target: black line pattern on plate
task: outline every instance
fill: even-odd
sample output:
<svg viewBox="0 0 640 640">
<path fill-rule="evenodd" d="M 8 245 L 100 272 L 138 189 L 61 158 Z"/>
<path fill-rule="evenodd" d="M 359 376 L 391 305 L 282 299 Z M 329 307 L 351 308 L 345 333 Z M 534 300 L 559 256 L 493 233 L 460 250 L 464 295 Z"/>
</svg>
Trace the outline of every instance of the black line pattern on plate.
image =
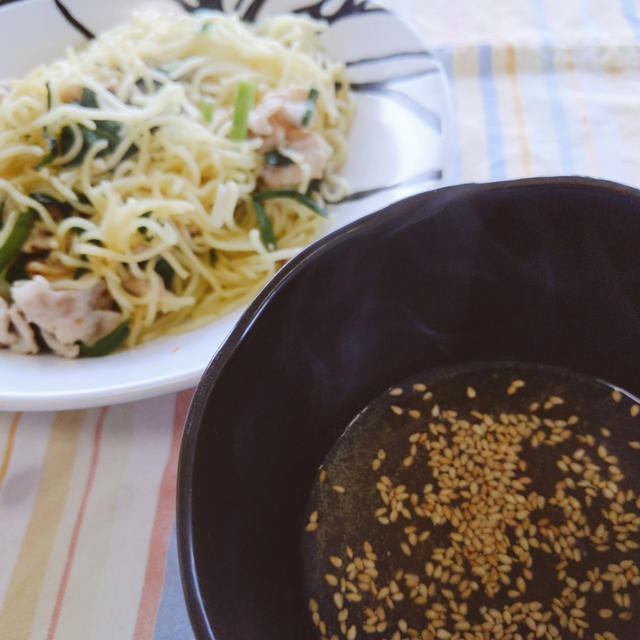
<svg viewBox="0 0 640 640">
<path fill-rule="evenodd" d="M 350 67 L 383 62 L 387 62 L 393 60 L 405 58 L 422 58 L 430 60 L 435 60 L 435 55 L 431 52 L 427 50 L 420 50 L 418 51 L 402 51 L 380 56 L 363 58 L 346 61 L 345 66 Z"/>
<path fill-rule="evenodd" d="M 200 0 L 197 7 L 192 5 L 194 4 L 186 2 L 183 0 L 175 0 L 177 4 L 178 4 L 189 13 L 202 9 L 208 9 L 213 10 L 224 11 L 224 7 L 223 0 Z M 241 4 L 242 0 L 239 0 L 236 5 L 236 11 L 238 7 Z"/>
<path fill-rule="evenodd" d="M 443 173 L 442 169 L 430 169 L 418 174 L 414 175 L 392 184 L 363 190 L 352 193 L 337 201 L 331 204 L 339 204 L 363 199 L 382 192 L 401 187 L 406 187 L 423 183 L 428 182 L 438 181 L 442 179 Z"/>
<path fill-rule="evenodd" d="M 379 92 L 390 87 L 390 85 L 396 82 L 415 79 L 438 73 L 439 69 L 435 67 L 434 68 L 405 73 L 396 75 L 389 79 L 369 81 L 365 82 L 351 82 L 349 86 L 355 91 L 374 91 Z"/>
<path fill-rule="evenodd" d="M 294 10 L 295 13 L 304 13 L 314 18 L 326 20 L 330 24 L 344 18 L 358 14 L 371 13 L 389 13 L 386 9 L 378 6 L 372 5 L 366 0 L 345 0 L 341 6 L 332 13 L 328 14 L 322 12 L 322 8 L 326 4 L 326 0 L 321 0 L 314 4 L 299 8 Z"/>
<path fill-rule="evenodd" d="M 94 33 L 85 26 L 73 16 L 63 3 L 59 0 L 54 0 L 57 8 L 58 8 L 62 15 L 69 23 L 72 26 L 82 34 L 86 38 L 90 40 L 96 37 L 95 36 Z"/>
<path fill-rule="evenodd" d="M 428 109 L 419 102 L 410 96 L 395 89 L 389 88 L 389 84 L 386 80 L 380 82 L 362 83 L 362 89 L 357 85 L 350 85 L 354 92 L 375 94 L 385 96 L 394 100 L 405 107 L 417 117 L 426 125 L 430 127 L 439 133 L 442 133 L 442 122 L 440 116 L 436 113 Z"/>
</svg>

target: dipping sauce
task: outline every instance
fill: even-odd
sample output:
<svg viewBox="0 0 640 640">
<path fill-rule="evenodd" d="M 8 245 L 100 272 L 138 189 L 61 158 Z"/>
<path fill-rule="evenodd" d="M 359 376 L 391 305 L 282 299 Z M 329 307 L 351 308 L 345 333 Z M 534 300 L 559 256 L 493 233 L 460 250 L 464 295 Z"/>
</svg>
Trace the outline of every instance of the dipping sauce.
<svg viewBox="0 0 640 640">
<path fill-rule="evenodd" d="M 395 384 L 358 414 L 324 460 L 310 496 L 302 538 L 302 555 L 310 623 L 318 638 L 392 640 L 416 638 L 423 640 L 571 639 L 622 640 L 640 638 L 640 404 L 627 393 L 602 382 L 561 369 L 541 365 L 491 364 L 465 366 L 429 372 Z"/>
</svg>

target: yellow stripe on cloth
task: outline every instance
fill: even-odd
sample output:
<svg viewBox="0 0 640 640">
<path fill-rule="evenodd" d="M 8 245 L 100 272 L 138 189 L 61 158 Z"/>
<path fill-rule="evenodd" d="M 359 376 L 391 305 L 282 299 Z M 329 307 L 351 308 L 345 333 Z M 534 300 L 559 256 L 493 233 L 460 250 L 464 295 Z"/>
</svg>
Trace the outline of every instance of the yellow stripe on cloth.
<svg viewBox="0 0 640 640">
<path fill-rule="evenodd" d="M 14 414 L 10 425 L 5 448 L 0 465 L 0 484 L 1 486 L 8 469 L 16 434 L 18 423 L 21 415 L 19 412 Z"/>
<path fill-rule="evenodd" d="M 52 425 L 33 507 L 0 613 L 0 630 L 10 630 L 11 638 L 27 638 L 29 635 L 54 537 L 63 512 L 84 411 L 57 412 Z"/>
</svg>

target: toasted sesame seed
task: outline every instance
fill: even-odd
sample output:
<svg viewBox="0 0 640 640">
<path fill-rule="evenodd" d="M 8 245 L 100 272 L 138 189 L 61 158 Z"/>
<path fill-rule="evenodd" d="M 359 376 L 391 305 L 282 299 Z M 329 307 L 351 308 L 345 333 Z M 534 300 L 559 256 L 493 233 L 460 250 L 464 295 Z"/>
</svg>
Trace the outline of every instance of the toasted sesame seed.
<svg viewBox="0 0 640 640">
<path fill-rule="evenodd" d="M 585 431 L 589 422 L 581 423 L 562 406 L 565 401 L 558 395 L 546 395 L 545 408 L 558 407 L 545 418 L 532 413 L 539 408 L 528 402 L 536 387 L 531 383 L 526 397 L 530 412 L 493 414 L 485 409 L 474 412 L 446 406 L 438 390 L 438 404 L 425 404 L 423 412 L 417 409 L 418 396 L 402 398 L 393 412 L 414 419 L 430 411 L 430 422 L 400 425 L 404 449 L 381 456 L 368 449 L 365 459 L 375 473 L 385 461 L 385 475 L 375 474 L 375 502 L 367 513 L 376 527 L 387 525 L 389 534 L 401 536 L 391 557 L 405 557 L 403 569 L 386 574 L 386 552 L 367 543 L 364 555 L 352 554 L 338 576 L 327 572 L 322 583 L 337 589 L 332 596 L 342 618 L 334 611 L 321 640 L 342 640 L 350 634 L 377 634 L 389 640 L 456 638 L 487 637 L 556 639 L 569 634 L 581 639 L 613 640 L 604 633 L 592 633 L 590 616 L 608 610 L 618 626 L 628 621 L 640 584 L 640 566 L 620 564 L 628 559 L 640 529 L 640 497 L 625 485 L 625 456 L 619 450 L 620 460 L 599 440 L 612 435 L 607 427 L 599 427 L 599 438 Z M 537 554 L 555 557 L 549 584 L 550 602 L 530 603 L 522 595 L 536 582 Z M 520 451 L 528 445 L 539 448 L 541 464 L 547 456 L 555 472 L 549 493 L 535 485 L 540 472 Z M 480 621 L 467 614 L 466 602 L 478 590 L 496 603 L 479 609 Z M 586 566 L 586 559 L 614 550 L 618 565 Z M 406 622 L 404 631 L 397 621 L 403 613 L 412 611 L 404 607 L 415 607 L 426 616 L 422 622 Z M 466 385 L 459 388 L 461 396 L 478 397 L 474 388 Z M 587 605 L 587 599 L 597 592 L 598 609 Z M 411 484 L 414 477 L 427 482 L 423 490 Z M 448 532 L 444 544 L 437 528 L 445 524 Z M 427 481 L 420 469 L 426 469 L 434 476 Z M 424 572 L 412 569 L 412 562 L 424 567 Z M 350 605 L 349 626 L 344 604 Z M 507 536 L 504 525 L 514 529 Z M 388 584 L 385 575 L 395 576 Z M 486 401 L 484 391 L 478 403 Z"/>
<path fill-rule="evenodd" d="M 640 449 L 640 441 L 629 441 L 629 446 L 634 449 Z"/>
<path fill-rule="evenodd" d="M 345 493 L 345 489 L 344 486 L 336 484 L 335 483 L 332 487 L 333 491 L 337 492 L 335 493 L 343 494 Z"/>
</svg>

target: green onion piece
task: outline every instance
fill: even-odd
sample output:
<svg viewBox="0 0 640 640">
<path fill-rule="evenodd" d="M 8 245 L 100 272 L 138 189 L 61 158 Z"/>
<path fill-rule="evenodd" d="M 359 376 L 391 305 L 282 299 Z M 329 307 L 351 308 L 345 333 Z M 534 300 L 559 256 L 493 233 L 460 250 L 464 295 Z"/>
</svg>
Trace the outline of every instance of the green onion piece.
<svg viewBox="0 0 640 640">
<path fill-rule="evenodd" d="M 49 209 L 53 208 L 56 211 L 60 212 L 63 216 L 67 216 L 72 211 L 72 207 L 69 203 L 58 200 L 46 194 L 38 192 L 32 192 L 28 194 L 30 197 Z"/>
<path fill-rule="evenodd" d="M 149 234 L 149 229 L 145 226 L 140 226 L 138 229 L 139 233 L 143 236 L 146 242 L 150 243 L 153 239 L 153 235 Z M 149 218 L 153 212 L 152 210 L 148 210 L 138 217 L 145 218 Z"/>
<path fill-rule="evenodd" d="M 233 140 L 244 140 L 247 136 L 247 128 L 249 111 L 253 103 L 254 86 L 251 82 L 244 80 L 238 83 L 237 91 L 232 119 L 232 125 L 229 138 Z"/>
<path fill-rule="evenodd" d="M 83 274 L 87 272 L 87 269 L 86 269 L 79 267 L 74 270 L 73 277 L 74 280 L 78 280 Z"/>
<path fill-rule="evenodd" d="M 23 245 L 26 241 L 34 225 L 37 218 L 37 212 L 31 208 L 26 211 L 18 214 L 13 227 L 5 242 L 0 248 L 0 273 L 18 256 Z"/>
<path fill-rule="evenodd" d="M 199 29 L 199 33 L 205 33 L 210 32 L 213 28 L 213 23 L 210 21 L 206 21 L 201 24 Z"/>
<path fill-rule="evenodd" d="M 309 92 L 309 94 L 307 99 L 305 111 L 301 122 L 302 126 L 307 126 L 309 123 L 312 117 L 318 95 L 318 89 L 312 88 Z"/>
<path fill-rule="evenodd" d="M 165 259 L 160 257 L 155 263 L 154 270 L 161 278 L 165 287 L 165 289 L 170 290 L 170 289 L 174 274 L 174 270 L 172 266 Z"/>
<path fill-rule="evenodd" d="M 273 149 L 264 153 L 264 158 L 265 164 L 273 166 L 285 166 L 290 165 L 295 163 L 290 158 L 284 155 L 279 151 L 277 149 Z"/>
<path fill-rule="evenodd" d="M 324 209 L 318 205 L 308 196 L 294 190 L 264 190 L 253 193 L 253 197 L 256 201 L 261 202 L 265 200 L 279 198 L 289 198 L 293 199 L 307 207 L 319 215 L 326 218 L 328 215 Z"/>
<path fill-rule="evenodd" d="M 66 168 L 81 164 L 88 151 L 93 145 L 102 140 L 107 140 L 107 147 L 98 152 L 97 157 L 101 157 L 114 151 L 123 139 L 123 132 L 122 125 L 114 121 L 100 120 L 95 122 L 95 129 L 89 129 L 80 124 L 79 129 L 83 144 L 77 155 L 62 166 Z M 76 141 L 73 131 L 69 126 L 62 127 L 60 138 L 57 145 L 60 155 L 65 155 Z M 80 101 L 74 101 L 74 103 L 89 109 L 98 109 L 99 105 L 96 93 L 87 87 L 83 87 Z M 138 150 L 136 146 L 132 145 L 125 155 L 130 155 Z"/>
<path fill-rule="evenodd" d="M 38 170 L 51 163 L 58 155 L 58 143 L 56 139 L 48 135 L 45 129 L 43 133 L 50 150 L 34 167 L 35 170 Z"/>
<path fill-rule="evenodd" d="M 258 224 L 261 240 L 263 244 L 268 251 L 273 251 L 276 247 L 276 242 L 273 228 L 264 208 L 258 199 L 252 196 L 251 201 L 252 205 Z"/>
<path fill-rule="evenodd" d="M 79 351 L 78 357 L 98 357 L 107 355 L 111 353 L 121 346 L 128 336 L 130 331 L 128 323 L 128 320 L 123 320 L 113 331 L 101 338 L 91 345 L 85 345 L 82 341 L 78 341 Z"/>
<path fill-rule="evenodd" d="M 199 104 L 199 108 L 204 120 L 209 123 L 212 121 L 214 108 L 213 102 L 204 98 Z"/>
<path fill-rule="evenodd" d="M 43 134 L 50 149 L 49 153 L 44 156 L 34 167 L 36 171 L 53 161 L 58 156 L 58 145 L 56 139 L 48 135 L 49 134 L 46 125 L 43 129 Z M 47 99 L 47 111 L 50 111 L 52 102 L 51 90 L 49 82 L 45 83 Z"/>
<path fill-rule="evenodd" d="M 307 196 L 310 196 L 314 191 L 318 191 L 320 186 L 322 182 L 322 179 L 318 178 L 310 180 L 306 193 Z"/>
<path fill-rule="evenodd" d="M 208 253 L 209 257 L 209 262 L 210 266 L 214 266 L 217 262 L 218 261 L 218 257 L 217 253 L 215 249 L 210 249 Z"/>
<path fill-rule="evenodd" d="M 4 299 L 7 303 L 11 303 L 11 284 L 4 279 L 5 278 L 0 277 L 0 298 Z"/>
<path fill-rule="evenodd" d="M 87 87 L 83 87 L 81 97 L 79 104 L 84 107 L 98 109 L 99 107 L 97 98 L 97 94 L 91 89 Z"/>
</svg>

